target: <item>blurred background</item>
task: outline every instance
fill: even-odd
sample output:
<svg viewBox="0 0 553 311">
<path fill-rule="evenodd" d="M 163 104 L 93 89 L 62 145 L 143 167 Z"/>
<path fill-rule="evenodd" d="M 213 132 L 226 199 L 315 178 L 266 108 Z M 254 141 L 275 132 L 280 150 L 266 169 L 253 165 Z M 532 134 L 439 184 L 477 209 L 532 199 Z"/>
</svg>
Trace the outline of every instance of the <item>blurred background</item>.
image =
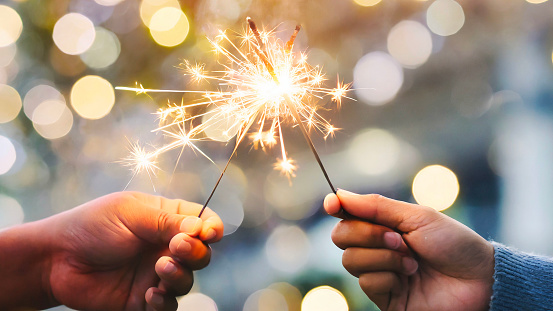
<svg viewBox="0 0 553 311">
<path fill-rule="evenodd" d="M 166 153 L 159 163 L 161 170 L 151 181 L 146 174 L 135 176 L 118 162 L 128 155 L 129 141 L 139 140 L 151 144 L 163 144 L 163 137 L 149 131 L 156 127 L 156 110 L 170 102 L 181 102 L 180 94 L 138 94 L 113 89 L 140 83 L 146 88 L 186 89 L 188 79 L 178 67 L 183 60 L 213 63 L 214 59 L 207 38 L 213 38 L 219 29 L 244 30 L 246 15 L 287 37 L 298 22 L 303 26 L 294 48 L 307 52 L 310 64 L 323 66 L 330 87 L 335 86 L 337 75 L 358 90 L 349 93 L 356 101 L 346 100 L 340 110 L 325 115 L 339 130 L 333 140 L 314 135 L 313 140 L 335 186 L 362 193 L 380 193 L 393 198 L 432 206 L 468 225 L 484 237 L 540 254 L 553 255 L 553 30 L 553 5 L 546 0 L 428 0 L 181 0 L 0 0 L 0 228 L 44 218 L 71 208 L 102 195 L 126 188 L 204 203 L 218 176 L 218 167 L 191 151 L 185 151 L 173 174 L 178 151 Z M 341 251 L 331 243 L 330 233 L 337 220 L 324 214 L 321 201 L 330 190 L 298 128 L 286 128 L 284 133 L 289 153 L 300 165 L 292 184 L 272 168 L 278 150 L 264 152 L 242 145 L 209 206 L 224 219 L 226 237 L 214 246 L 211 266 L 197 273 L 193 292 L 180 300 L 180 310 L 261 310 L 266 311 L 377 310 L 358 287 L 357 280 L 341 267 Z M 229 143 L 207 142 L 196 144 L 220 166 L 225 163 L 234 148 L 232 139 Z M 154 25 L 163 20 L 165 27 Z"/>
</svg>

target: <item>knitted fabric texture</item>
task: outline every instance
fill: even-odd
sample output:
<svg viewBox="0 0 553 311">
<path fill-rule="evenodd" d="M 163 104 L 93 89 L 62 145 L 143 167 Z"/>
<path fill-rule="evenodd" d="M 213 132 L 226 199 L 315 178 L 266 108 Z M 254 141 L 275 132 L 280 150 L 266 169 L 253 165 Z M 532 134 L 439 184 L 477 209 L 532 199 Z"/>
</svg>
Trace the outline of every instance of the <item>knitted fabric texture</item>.
<svg viewBox="0 0 553 311">
<path fill-rule="evenodd" d="M 495 253 L 495 267 L 493 293 L 490 306 L 490 310 L 498 311 L 509 310 L 553 310 L 553 259 L 551 258 L 523 253 L 498 243 L 493 242 Z"/>
</svg>

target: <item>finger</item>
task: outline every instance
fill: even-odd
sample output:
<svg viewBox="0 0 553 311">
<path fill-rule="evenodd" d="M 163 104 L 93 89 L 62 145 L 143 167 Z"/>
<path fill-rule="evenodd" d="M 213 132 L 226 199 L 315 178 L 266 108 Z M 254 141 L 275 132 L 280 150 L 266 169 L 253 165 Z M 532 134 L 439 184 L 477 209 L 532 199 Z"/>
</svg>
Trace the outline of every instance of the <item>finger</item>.
<svg viewBox="0 0 553 311">
<path fill-rule="evenodd" d="M 216 215 L 210 217 L 203 221 L 203 225 L 201 229 L 201 233 L 199 234 L 199 238 L 206 243 L 213 243 L 219 241 L 223 237 L 224 227 L 223 223 L 220 218 Z"/>
<path fill-rule="evenodd" d="M 385 248 L 407 252 L 408 248 L 400 234 L 387 227 L 358 220 L 341 220 L 334 228 L 331 235 L 332 240 L 339 248 L 344 249 L 351 247 L 376 248 Z"/>
<path fill-rule="evenodd" d="M 156 263 L 155 270 L 161 281 L 159 287 L 160 289 L 177 296 L 184 295 L 188 293 L 192 287 L 193 283 L 193 276 L 192 271 L 184 267 L 175 260 L 167 256 L 162 256 Z"/>
<path fill-rule="evenodd" d="M 178 306 L 177 300 L 174 296 L 166 294 L 165 292 L 155 287 L 151 287 L 146 291 L 145 298 L 148 305 L 157 311 L 173 311 L 177 310 Z"/>
<path fill-rule="evenodd" d="M 329 193 L 325 198 L 323 204 L 325 211 L 330 215 L 339 218 L 344 218 L 342 214 L 341 215 L 342 209 L 340 202 L 338 198 L 335 193 Z"/>
<path fill-rule="evenodd" d="M 169 199 L 158 196 L 153 196 L 137 192 L 132 194 L 139 197 L 146 202 L 155 207 L 158 207 L 163 210 L 172 213 L 194 216 L 198 216 L 203 208 L 203 205 L 178 199 Z M 211 243 L 218 241 L 222 238 L 224 226 L 222 221 L 218 215 L 208 207 L 206 207 L 202 214 L 201 219 L 204 223 L 204 227 L 201 228 L 200 238 L 204 241 Z M 191 234 L 192 230 L 188 231 L 182 231 L 192 235 L 196 234 Z"/>
<path fill-rule="evenodd" d="M 338 197 L 342 207 L 346 212 L 350 214 L 390 228 L 399 230 L 403 232 L 410 232 L 435 220 L 442 215 L 433 209 L 415 204 L 408 203 L 387 198 L 378 194 L 359 195 L 343 190 L 338 190 Z"/>
<path fill-rule="evenodd" d="M 412 275 L 418 270 L 418 262 L 412 258 L 394 250 L 382 249 L 352 248 L 349 248 L 344 251 L 342 258 L 342 263 L 343 265 L 349 273 L 357 277 L 362 274 L 367 272 L 390 271 L 407 275 Z"/>
<path fill-rule="evenodd" d="M 201 205 L 180 200 L 173 200 L 161 197 L 135 192 L 122 192 L 117 194 L 113 194 L 111 198 L 113 205 L 119 207 L 119 215 L 121 220 L 125 226 L 138 236 L 152 243 L 163 244 L 167 244 L 173 236 L 180 232 L 186 232 L 190 235 L 194 236 L 200 234 L 204 229 L 203 220 L 209 220 L 205 235 L 211 228 L 215 233 L 210 241 L 215 241 L 221 238 L 223 234 L 223 225 L 221 220 L 213 211 L 206 209 L 201 219 L 196 217 L 201 209 Z"/>
<path fill-rule="evenodd" d="M 359 285 L 368 297 L 378 306 L 380 310 L 387 310 L 392 296 L 392 292 L 399 292 L 401 289 L 401 282 L 399 276 L 392 272 L 373 272 L 360 275 L 359 280 Z"/>
<path fill-rule="evenodd" d="M 198 270 L 204 268 L 209 264 L 211 256 L 211 248 L 198 239 L 191 237 L 184 233 L 179 233 L 172 238 L 169 244 L 169 249 L 172 255 L 177 258 L 179 262 L 183 264 L 187 267 L 193 270 Z"/>
</svg>

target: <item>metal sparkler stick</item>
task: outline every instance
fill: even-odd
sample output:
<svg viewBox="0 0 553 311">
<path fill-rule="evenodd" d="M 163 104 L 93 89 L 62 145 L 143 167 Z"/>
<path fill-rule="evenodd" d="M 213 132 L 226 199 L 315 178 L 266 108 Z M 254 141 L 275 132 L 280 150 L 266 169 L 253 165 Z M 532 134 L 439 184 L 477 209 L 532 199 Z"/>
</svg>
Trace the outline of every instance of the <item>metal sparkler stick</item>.
<svg viewBox="0 0 553 311">
<path fill-rule="evenodd" d="M 336 190 L 331 181 L 318 153 L 305 127 L 297 110 L 288 94 L 285 94 L 285 99 L 287 107 L 289 108 L 294 118 L 298 123 L 299 127 L 317 162 L 322 171 L 324 176 L 334 194 L 336 194 Z M 247 20 L 248 24 L 254 35 L 259 46 L 255 48 L 256 53 L 267 69 L 273 79 L 277 84 L 279 83 L 278 78 L 275 73 L 274 68 L 267 56 L 262 38 L 254 21 L 248 17 Z M 236 153 L 238 146 L 253 123 L 255 118 L 251 118 L 249 123 L 244 128 L 237 140 L 235 147 L 232 153 L 220 175 L 215 185 L 203 206 L 198 216 L 200 218 L 205 209 L 212 198 L 230 163 Z M 301 27 L 297 25 L 292 36 L 286 44 L 285 48 L 287 52 L 291 52 L 295 39 Z"/>
</svg>

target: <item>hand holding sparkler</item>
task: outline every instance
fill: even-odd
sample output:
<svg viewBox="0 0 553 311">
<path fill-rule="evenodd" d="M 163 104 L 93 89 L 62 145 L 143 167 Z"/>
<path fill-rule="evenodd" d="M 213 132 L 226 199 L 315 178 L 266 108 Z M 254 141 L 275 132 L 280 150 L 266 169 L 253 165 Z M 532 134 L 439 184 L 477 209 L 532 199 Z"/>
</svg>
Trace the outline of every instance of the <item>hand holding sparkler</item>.
<svg viewBox="0 0 553 311">
<path fill-rule="evenodd" d="M 325 210 L 331 215 L 337 215 L 342 208 L 357 219 L 346 219 L 337 224 L 332 233 L 332 239 L 337 246 L 344 250 L 343 264 L 347 271 L 359 278 L 359 284 L 366 294 L 382 310 L 488 310 L 494 281 L 494 248 L 492 244 L 467 227 L 453 219 L 431 208 L 390 199 L 376 194 L 360 195 L 339 189 L 337 195 L 329 194 L 325 199 Z"/>
<path fill-rule="evenodd" d="M 200 220 L 196 217 L 202 206 L 198 204 L 134 192 L 122 192 L 108 195 L 46 219 L 14 227 L 0 232 L 0 305 L 2 310 L 27 309 L 45 309 L 61 304 L 80 310 L 143 310 L 148 304 L 156 310 L 176 310 L 177 302 L 175 297 L 188 293 L 193 283 L 192 271 L 206 267 L 210 260 L 211 250 L 207 243 L 217 242 L 223 235 L 223 223 L 213 211 L 207 209 Z"/>
</svg>

